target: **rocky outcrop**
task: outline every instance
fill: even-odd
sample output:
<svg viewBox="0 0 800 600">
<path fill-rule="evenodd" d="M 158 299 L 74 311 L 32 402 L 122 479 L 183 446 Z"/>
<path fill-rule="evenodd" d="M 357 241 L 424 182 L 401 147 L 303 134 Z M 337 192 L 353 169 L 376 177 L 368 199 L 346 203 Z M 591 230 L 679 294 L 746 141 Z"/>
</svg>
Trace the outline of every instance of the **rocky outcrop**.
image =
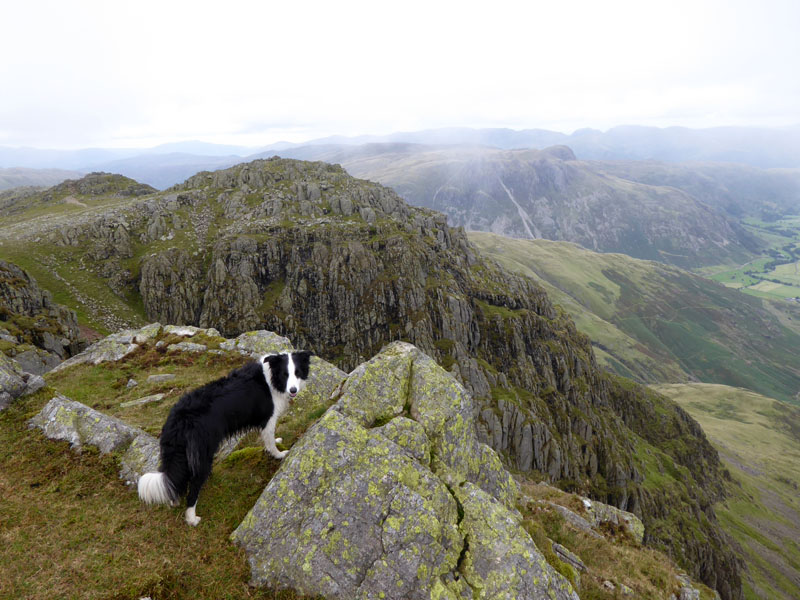
<svg viewBox="0 0 800 600">
<path fill-rule="evenodd" d="M 47 368 L 79 351 L 85 344 L 80 333 L 75 312 L 53 302 L 51 294 L 38 286 L 36 281 L 24 270 L 13 264 L 0 260 L 0 327 L 0 331 L 4 331 L 2 338 L 7 344 L 0 346 L 0 350 L 10 356 L 26 353 L 22 360 L 30 367 L 35 374 L 42 374 Z"/>
<path fill-rule="evenodd" d="M 428 357 L 409 344 L 395 343 L 353 372 L 344 383 L 336 403 L 293 448 L 259 500 L 231 537 L 248 552 L 254 584 L 294 588 L 300 592 L 334 598 L 528 598 L 549 597 L 578 600 L 569 583 L 548 565 L 521 525 L 521 517 L 512 507 L 517 488 L 495 454 L 478 442 L 470 399 L 463 388 Z"/>
<path fill-rule="evenodd" d="M 0 411 L 4 409 L 14 400 L 19 397 L 35 392 L 44 387 L 45 383 L 41 376 L 35 375 L 30 373 L 24 372 L 16 361 L 5 356 L 4 354 L 0 353 Z"/>
</svg>

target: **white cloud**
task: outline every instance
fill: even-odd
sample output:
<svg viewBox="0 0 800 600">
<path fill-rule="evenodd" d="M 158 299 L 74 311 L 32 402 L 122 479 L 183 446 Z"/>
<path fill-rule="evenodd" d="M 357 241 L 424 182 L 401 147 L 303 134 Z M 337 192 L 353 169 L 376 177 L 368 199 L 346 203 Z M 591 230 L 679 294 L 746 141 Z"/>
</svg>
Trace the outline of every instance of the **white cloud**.
<svg viewBox="0 0 800 600">
<path fill-rule="evenodd" d="M 0 39 L 0 77 L 0 144 L 58 147 L 144 145 L 187 138 L 230 143 L 266 144 L 281 139 L 300 140 L 327 134 L 377 133 L 440 126 L 480 126 L 537 127 L 567 130 L 587 126 L 604 128 L 623 123 L 704 126 L 727 124 L 779 125 L 800 122 L 800 82 L 795 63 L 800 47 L 794 28 L 800 20 L 800 4 L 790 0 L 743 1 L 603 2 L 327 2 L 284 3 L 270 2 L 50 2 L 32 0 L 4 8 L 5 33 Z"/>
</svg>

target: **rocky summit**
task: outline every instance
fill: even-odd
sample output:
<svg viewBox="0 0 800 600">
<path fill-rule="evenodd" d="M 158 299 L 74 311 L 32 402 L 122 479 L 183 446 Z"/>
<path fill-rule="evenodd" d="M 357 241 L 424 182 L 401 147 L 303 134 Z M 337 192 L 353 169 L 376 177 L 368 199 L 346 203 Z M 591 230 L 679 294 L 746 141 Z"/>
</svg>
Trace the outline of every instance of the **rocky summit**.
<svg viewBox="0 0 800 600">
<path fill-rule="evenodd" d="M 274 582 L 310 595 L 338 598 L 550 598 L 578 600 L 569 582 L 550 567 L 523 528 L 520 516 L 513 507 L 518 490 L 497 456 L 477 439 L 470 398 L 464 389 L 433 361 L 410 344 L 396 343 L 354 371 L 345 382 L 336 403 L 296 445 L 232 538 L 248 552 L 254 584 Z"/>
<path fill-rule="evenodd" d="M 475 397 L 475 434 L 515 470 L 542 472 L 549 480 L 640 516 L 645 525 L 645 542 L 666 549 L 687 569 L 720 592 L 724 599 L 742 597 L 738 566 L 726 536 L 720 530 L 711 505 L 723 495 L 723 473 L 717 455 L 693 420 L 667 399 L 599 370 L 587 339 L 533 280 L 509 273 L 491 261 L 481 259 L 461 229 L 448 227 L 443 214 L 409 206 L 390 189 L 350 177 L 340 166 L 271 158 L 212 173 L 201 173 L 167 191 L 148 195 L 86 199 L 85 207 L 66 206 L 47 220 L 18 220 L 0 234 L 0 244 L 40 254 L 37 266 L 47 272 L 66 273 L 80 265 L 83 276 L 72 284 L 104 290 L 103 304 L 115 307 L 113 324 L 121 313 L 140 323 L 156 320 L 216 329 L 228 337 L 258 328 L 276 331 L 313 350 L 347 372 L 393 340 L 409 341 L 443 367 Z"/>
</svg>

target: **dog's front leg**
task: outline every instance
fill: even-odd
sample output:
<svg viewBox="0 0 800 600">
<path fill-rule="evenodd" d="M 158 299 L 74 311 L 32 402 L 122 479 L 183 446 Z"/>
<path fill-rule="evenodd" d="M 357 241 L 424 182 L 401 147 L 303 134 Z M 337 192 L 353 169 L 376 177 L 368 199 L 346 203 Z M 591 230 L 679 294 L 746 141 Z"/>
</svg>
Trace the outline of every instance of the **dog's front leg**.
<svg viewBox="0 0 800 600">
<path fill-rule="evenodd" d="M 265 451 L 269 452 L 274 457 L 278 459 L 284 458 L 289 451 L 279 451 L 276 446 L 276 442 L 282 441 L 279 437 L 277 441 L 274 434 L 277 421 L 277 416 L 273 415 L 269 420 L 261 433 L 261 437 L 265 447 Z"/>
</svg>

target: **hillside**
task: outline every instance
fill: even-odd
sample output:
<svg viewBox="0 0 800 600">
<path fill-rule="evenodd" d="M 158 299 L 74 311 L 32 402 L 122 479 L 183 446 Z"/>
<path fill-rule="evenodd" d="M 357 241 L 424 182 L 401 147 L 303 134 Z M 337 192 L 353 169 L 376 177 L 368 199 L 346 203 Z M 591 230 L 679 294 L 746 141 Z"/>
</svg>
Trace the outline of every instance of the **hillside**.
<svg viewBox="0 0 800 600">
<path fill-rule="evenodd" d="M 796 321 L 799 315 L 792 305 L 775 305 L 684 271 L 654 262 L 636 260 L 623 255 L 593 253 L 571 244 L 541 240 L 516 240 L 478 232 L 469 234 L 470 239 L 482 252 L 515 272 L 534 277 L 545 285 L 554 302 L 561 304 L 575 319 L 579 329 L 591 337 L 601 364 L 615 372 L 647 382 L 670 382 L 691 380 L 745 387 L 786 401 L 797 402 L 800 388 L 800 330 Z"/>
<path fill-rule="evenodd" d="M 656 260 L 686 268 L 747 262 L 761 243 L 728 216 L 675 188 L 649 185 L 598 172 L 590 165 L 576 159 L 571 150 L 563 146 L 545 149 L 504 151 L 477 147 L 435 148 L 411 145 L 372 145 L 356 148 L 308 147 L 281 152 L 287 155 L 339 163 L 355 176 L 377 181 L 394 189 L 411 204 L 445 212 L 450 223 L 470 230 L 487 231 L 517 238 L 541 238 L 574 242 L 594 251 L 624 253 L 637 258 Z"/>
<path fill-rule="evenodd" d="M 723 524 L 744 548 L 748 575 L 745 582 L 745 597 L 794 599 L 800 587 L 800 509 L 800 409 L 749 391 L 720 385 L 690 384 L 686 385 L 659 385 L 654 388 L 673 399 L 699 422 L 720 454 L 736 483 L 731 488 L 731 496 L 716 508 Z"/>
<path fill-rule="evenodd" d="M 761 169 L 739 164 L 693 162 L 689 163 L 673 163 L 653 161 L 591 161 L 587 163 L 598 171 L 614 176 L 650 185 L 672 187 L 683 191 L 709 206 L 714 207 L 735 218 L 753 217 L 770 221 L 783 216 L 800 214 L 800 169 Z"/>
<path fill-rule="evenodd" d="M 0 517 L 4 543 L 0 548 L 0 596 L 36 599 L 51 598 L 114 598 L 276 598 L 287 600 L 302 597 L 373 598 L 376 583 L 387 598 L 455 598 L 455 589 L 479 599 L 507 591 L 517 598 L 571 598 L 610 600 L 622 593 L 650 600 L 664 600 L 683 593 L 709 600 L 715 596 L 707 587 L 692 582 L 663 553 L 641 546 L 641 524 L 634 516 L 523 477 L 512 478 L 489 449 L 475 442 L 473 402 L 448 374 L 408 344 L 392 344 L 348 376 L 320 358 L 313 357 L 309 382 L 277 426 L 289 455 L 280 463 L 264 453 L 256 436 L 247 435 L 223 447 L 201 496 L 203 520 L 197 528 L 186 527 L 179 508 L 144 506 L 127 483 L 154 465 L 157 433 L 170 408 L 185 390 L 210 380 L 243 363 L 249 355 L 292 348 L 290 341 L 265 331 L 250 332 L 228 341 L 215 331 L 154 324 L 105 338 L 46 377 L 48 386 L 0 411 L 0 485 L 7 508 Z M 268 542 L 269 528 L 257 515 L 289 485 L 303 495 L 319 493 L 312 505 L 295 495 L 291 510 L 274 511 L 272 521 L 295 517 L 320 533 L 312 539 L 295 535 Z M 316 468 L 321 454 L 331 450 L 321 443 L 338 423 L 337 443 L 325 462 L 347 460 L 347 469 Z M 346 487 L 356 482 L 372 490 L 364 501 L 352 501 Z M 374 384 L 374 380 L 400 382 L 407 406 L 395 405 L 396 387 Z M 365 410 L 381 415 L 380 422 L 364 428 Z M 481 452 L 478 472 L 463 453 Z M 418 552 L 392 552 L 395 539 Z M 333 499 L 346 500 L 335 510 L 319 510 Z M 315 486 L 302 484 L 303 476 L 325 479 Z M 501 539 L 481 522 L 485 520 L 502 529 Z M 287 587 L 282 580 L 286 569 L 296 569 Z M 283 559 L 280 569 L 267 564 L 270 557 Z M 457 434 L 460 443 L 448 448 L 448 435 Z M 525 566 L 528 577 L 515 577 L 516 569 Z M 247 536 L 255 527 L 262 528 L 256 540 Z M 395 487 L 382 494 L 372 489 L 389 485 Z M 387 574 L 377 556 L 393 567 Z M 52 407 L 58 407 L 60 418 L 50 418 Z M 330 588 L 330 573 L 336 576 L 337 587 Z M 393 469 L 384 473 L 388 454 Z M 434 461 L 424 452 L 437 449 Z M 230 543 L 231 533 L 244 550 Z M 445 534 L 434 540 L 436 526 Z"/>
<path fill-rule="evenodd" d="M 718 589 L 724 599 L 740 597 L 738 567 L 727 538 L 720 531 L 711 506 L 725 487 L 718 458 L 695 422 L 673 404 L 631 383 L 605 374 L 597 366 L 588 340 L 531 279 L 511 274 L 492 262 L 481 260 L 461 229 L 448 228 L 442 214 L 407 206 L 392 190 L 350 177 L 338 166 L 277 159 L 250 163 L 214 173 L 201 173 L 166 192 L 135 197 L 99 196 L 91 206 L 61 205 L 45 217 L 35 201 L 31 219 L 22 211 L 0 230 L 1 251 L 44 280 L 100 328 L 125 320 L 140 323 L 151 320 L 215 327 L 228 336 L 259 327 L 276 331 L 349 370 L 393 340 L 411 341 L 461 381 L 479 405 L 479 434 L 517 471 L 540 473 L 549 480 L 640 515 L 645 523 L 645 542 L 663 549 L 699 578 Z"/>
</svg>

